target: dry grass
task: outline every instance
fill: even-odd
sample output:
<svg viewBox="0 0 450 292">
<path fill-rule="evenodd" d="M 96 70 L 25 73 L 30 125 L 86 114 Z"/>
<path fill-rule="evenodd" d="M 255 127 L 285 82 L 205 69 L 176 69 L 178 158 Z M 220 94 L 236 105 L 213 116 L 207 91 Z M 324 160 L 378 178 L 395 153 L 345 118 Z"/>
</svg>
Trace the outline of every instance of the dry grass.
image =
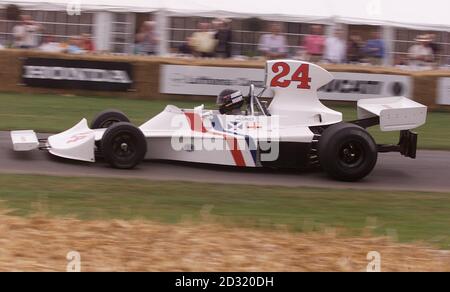
<svg viewBox="0 0 450 292">
<path fill-rule="evenodd" d="M 382 271 L 450 271 L 450 253 L 442 251 L 433 250 L 425 246 L 395 243 L 385 238 L 352 238 L 337 236 L 335 231 L 308 234 L 292 233 L 282 230 L 266 231 L 226 227 L 214 224 L 185 224 L 169 225 L 145 221 L 82 221 L 74 219 L 51 218 L 44 216 L 34 216 L 29 218 L 15 217 L 0 213 L 0 271 L 65 271 L 67 263 L 66 256 L 69 251 L 78 251 L 81 255 L 81 271 L 365 271 L 368 262 L 366 256 L 369 251 L 378 251 L 382 255 Z"/>
</svg>

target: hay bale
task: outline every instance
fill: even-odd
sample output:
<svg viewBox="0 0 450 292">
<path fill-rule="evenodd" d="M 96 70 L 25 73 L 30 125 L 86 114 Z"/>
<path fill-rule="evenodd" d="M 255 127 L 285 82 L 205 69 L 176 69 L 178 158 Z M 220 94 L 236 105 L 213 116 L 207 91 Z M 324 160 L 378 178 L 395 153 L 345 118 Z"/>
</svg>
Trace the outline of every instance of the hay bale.
<svg viewBox="0 0 450 292">
<path fill-rule="evenodd" d="M 212 223 L 195 224 L 191 222 L 170 225 L 145 221 L 81 221 L 76 219 L 52 218 L 41 215 L 26 218 L 9 216 L 0 212 L 0 271 L 65 271 L 68 262 L 65 256 L 73 250 L 81 254 L 81 271 L 274 271 L 365 271 L 368 264 L 367 255 L 370 251 L 378 251 L 381 255 L 382 271 L 450 271 L 450 253 L 433 249 L 423 244 L 399 244 L 387 238 L 363 237 L 340 237 L 338 231 L 319 233 L 291 233 L 283 229 L 269 231 L 228 227 Z"/>
</svg>

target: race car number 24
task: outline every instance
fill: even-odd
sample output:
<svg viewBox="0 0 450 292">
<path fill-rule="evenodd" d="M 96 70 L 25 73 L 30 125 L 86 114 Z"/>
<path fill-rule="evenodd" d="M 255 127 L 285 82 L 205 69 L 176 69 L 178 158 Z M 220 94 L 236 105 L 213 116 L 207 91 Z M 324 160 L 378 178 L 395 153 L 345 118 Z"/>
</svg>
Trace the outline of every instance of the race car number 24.
<svg viewBox="0 0 450 292">
<path fill-rule="evenodd" d="M 291 68 L 288 63 L 282 62 L 277 62 L 272 65 L 272 70 L 276 75 L 271 81 L 271 87 L 278 87 L 285 88 L 290 86 L 292 82 L 300 82 L 297 86 L 298 89 L 311 89 L 310 85 L 311 79 L 309 76 L 309 64 L 303 64 L 298 67 L 291 76 Z M 291 79 L 286 79 L 289 75 Z"/>
</svg>

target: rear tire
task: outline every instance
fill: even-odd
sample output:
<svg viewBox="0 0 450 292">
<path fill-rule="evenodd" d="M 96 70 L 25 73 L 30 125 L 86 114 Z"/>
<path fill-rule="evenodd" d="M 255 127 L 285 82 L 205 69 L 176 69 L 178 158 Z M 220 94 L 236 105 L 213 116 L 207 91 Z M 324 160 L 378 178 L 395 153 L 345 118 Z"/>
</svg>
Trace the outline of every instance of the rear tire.
<svg viewBox="0 0 450 292">
<path fill-rule="evenodd" d="M 320 164 L 324 171 L 330 176 L 338 180 L 345 181 L 357 181 L 367 176 L 374 168 L 377 162 L 378 152 L 377 146 L 371 135 L 365 130 L 357 125 L 346 123 L 340 123 L 331 126 L 324 131 L 319 141 L 319 158 Z"/>
<path fill-rule="evenodd" d="M 101 142 L 103 155 L 105 159 L 112 167 L 120 169 L 131 169 L 135 167 L 144 160 L 147 150 L 147 145 L 145 137 L 141 130 L 129 123 L 121 122 L 115 124 L 108 128 L 104 134 Z"/>
<path fill-rule="evenodd" d="M 111 109 L 110 109 L 99 113 L 93 120 L 91 124 L 91 129 L 99 129 L 108 128 L 114 124 L 117 123 L 121 122 L 125 122 L 129 123 L 130 121 L 128 117 L 122 112 L 117 110 Z"/>
</svg>

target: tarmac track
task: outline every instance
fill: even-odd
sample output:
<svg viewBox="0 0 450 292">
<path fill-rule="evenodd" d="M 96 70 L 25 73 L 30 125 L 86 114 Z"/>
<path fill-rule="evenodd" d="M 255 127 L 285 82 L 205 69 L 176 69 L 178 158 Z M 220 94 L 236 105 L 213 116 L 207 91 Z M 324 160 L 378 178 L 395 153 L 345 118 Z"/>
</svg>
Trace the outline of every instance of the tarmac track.
<svg viewBox="0 0 450 292">
<path fill-rule="evenodd" d="M 44 151 L 35 151 L 27 153 L 17 153 L 12 150 L 12 146 L 8 132 L 0 132 L 0 173 L 21 174 L 35 174 L 60 176 L 133 178 L 162 181 L 183 181 L 234 184 L 242 184 L 295 187 L 316 187 L 354 189 L 401 190 L 444 192 L 450 192 L 450 152 L 440 151 L 419 151 L 417 160 L 403 157 L 397 153 L 380 154 L 377 166 L 371 175 L 358 183 L 350 183 L 338 182 L 330 179 L 323 173 L 319 171 L 286 171 L 259 169 L 238 169 L 230 167 L 222 167 L 170 162 L 150 161 L 143 163 L 135 170 L 122 170 L 112 169 L 105 162 L 89 163 L 76 162 L 54 157 Z"/>
</svg>

